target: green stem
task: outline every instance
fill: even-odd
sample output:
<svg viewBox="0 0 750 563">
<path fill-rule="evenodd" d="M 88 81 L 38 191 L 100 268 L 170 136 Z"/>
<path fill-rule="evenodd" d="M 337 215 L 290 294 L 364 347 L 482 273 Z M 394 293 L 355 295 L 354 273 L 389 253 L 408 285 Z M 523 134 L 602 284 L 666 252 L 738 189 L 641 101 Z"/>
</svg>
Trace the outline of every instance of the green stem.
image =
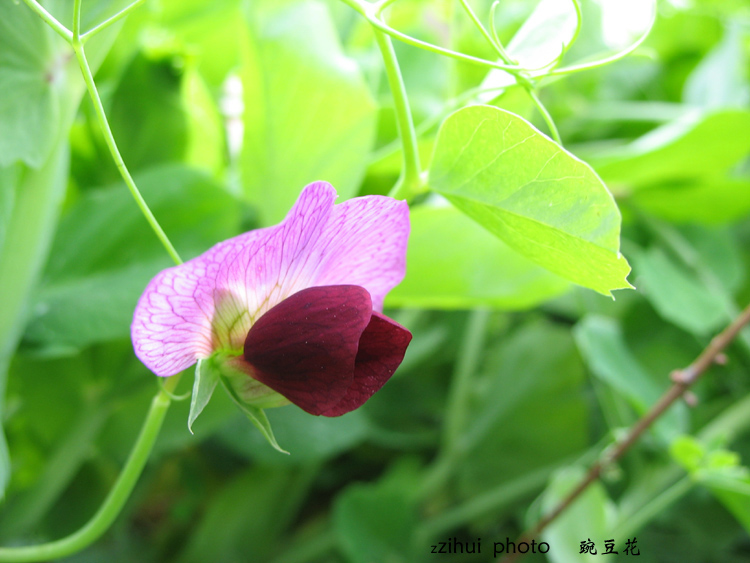
<svg viewBox="0 0 750 563">
<path fill-rule="evenodd" d="M 548 111 L 539 98 L 533 86 L 526 86 L 526 89 L 545 122 L 550 132 L 552 137 L 558 144 L 562 146 L 562 143 L 560 135 L 555 123 Z"/>
<path fill-rule="evenodd" d="M 656 21 L 656 8 L 654 5 L 653 13 L 649 25 L 642 35 L 633 43 L 628 47 L 608 57 L 594 61 L 557 69 L 551 70 L 545 75 L 548 77 L 557 76 L 561 76 L 587 70 L 593 69 L 610 64 L 622 59 L 630 54 L 638 48 L 646 39 L 650 33 Z M 576 3 L 578 9 L 578 4 Z"/>
<path fill-rule="evenodd" d="M 480 31 L 487 41 L 495 50 L 502 61 L 508 65 L 516 65 L 515 61 L 511 59 L 503 47 L 499 39 L 495 28 L 494 21 L 495 11 L 499 2 L 494 2 L 490 10 L 491 24 L 491 33 L 487 30 L 470 6 L 467 0 L 461 0 L 461 4 L 474 24 Z M 516 82 L 525 89 L 537 108 L 545 122 L 553 138 L 558 144 L 562 145 L 561 139 L 556 126 L 551 116 L 546 108 L 538 97 L 533 83 L 526 73 L 516 66 L 516 70 L 508 70 L 507 72 L 514 76 Z M 579 14 L 578 9 L 575 13 Z"/>
<path fill-rule="evenodd" d="M 154 216 L 137 187 L 124 162 L 115 141 L 100 98 L 83 48 L 83 44 L 79 36 L 74 36 L 72 44 L 89 94 L 92 100 L 99 124 L 112 157 L 122 177 L 141 211 L 166 250 L 176 264 L 181 264 L 182 260 Z M 76 0 L 76 5 L 80 5 L 80 0 Z"/>
<path fill-rule="evenodd" d="M 409 200 L 419 193 L 424 190 L 416 133 L 405 87 L 393 46 L 390 38 L 378 30 L 374 29 L 375 38 L 382 55 L 388 81 L 392 93 L 399 133 L 403 148 L 403 164 L 402 173 L 396 185 L 389 195 L 393 197 Z"/>
<path fill-rule="evenodd" d="M 390 36 L 410 45 L 442 55 L 475 64 L 503 70 L 515 69 L 517 67 L 491 61 L 471 56 L 416 39 L 398 31 L 385 24 L 380 17 L 382 12 L 393 0 L 376 3 L 371 3 L 360 0 L 341 0 L 346 4 L 354 9 L 358 12 L 375 28 Z"/>
<path fill-rule="evenodd" d="M 465 429 L 470 406 L 469 401 L 472 385 L 472 381 L 478 366 L 482 351 L 485 331 L 490 314 L 489 309 L 474 309 L 470 315 L 462 342 L 460 355 L 456 364 L 446 415 L 444 442 L 444 448 L 449 452 L 454 452 L 460 447 L 459 440 L 462 433 Z"/>
<path fill-rule="evenodd" d="M 425 477 L 417 494 L 422 498 L 432 495 L 450 476 L 456 464 L 463 456 L 467 450 L 467 441 L 460 441 L 465 430 L 470 407 L 469 401 L 472 387 L 472 380 L 477 368 L 483 347 L 484 335 L 490 311 L 486 309 L 476 309 L 471 312 L 461 345 L 460 354 L 456 363 L 446 411 L 443 433 L 443 443 L 439 454 L 429 473 Z"/>
<path fill-rule="evenodd" d="M 490 45 L 497 51 L 504 64 L 513 65 L 514 63 L 506 54 L 499 41 L 495 42 L 496 34 L 494 38 L 487 30 L 476 15 L 467 0 L 460 0 L 462 6 L 467 13 L 469 17 L 485 38 Z M 491 10 L 491 14 L 494 15 L 494 4 Z"/>
<path fill-rule="evenodd" d="M 86 525 L 77 531 L 63 539 L 35 546 L 0 548 L 0 562 L 21 562 L 48 561 L 64 557 L 82 550 L 98 539 L 111 525 L 128 499 L 148 459 L 159 433 L 163 421 L 171 402 L 169 393 L 173 391 L 179 381 L 180 375 L 167 379 L 164 390 L 160 389 L 154 398 L 137 440 L 118 479 L 102 505 Z"/>
<path fill-rule="evenodd" d="M 73 44 L 80 38 L 80 20 L 82 0 L 74 0 L 73 11 L 73 23 L 72 30 Z"/>
<path fill-rule="evenodd" d="M 145 0 L 135 0 L 134 2 L 121 10 L 103 22 L 81 35 L 80 39 L 82 43 L 85 43 L 89 38 L 123 18 L 136 8 L 145 2 Z"/>
<path fill-rule="evenodd" d="M 490 21 L 491 39 L 490 41 L 494 46 L 503 62 L 510 65 L 517 64 L 517 62 L 512 59 L 505 50 L 500 40 L 496 29 L 495 18 L 496 10 L 499 5 L 499 0 L 495 0 L 491 6 L 490 11 Z"/>
</svg>

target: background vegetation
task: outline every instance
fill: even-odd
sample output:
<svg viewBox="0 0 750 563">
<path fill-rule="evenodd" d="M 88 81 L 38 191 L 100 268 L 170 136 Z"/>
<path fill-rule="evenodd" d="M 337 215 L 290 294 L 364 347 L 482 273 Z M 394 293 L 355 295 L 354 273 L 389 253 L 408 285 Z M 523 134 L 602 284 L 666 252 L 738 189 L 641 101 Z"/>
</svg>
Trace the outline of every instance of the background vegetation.
<svg viewBox="0 0 750 563">
<path fill-rule="evenodd" d="M 669 372 L 687 365 L 750 300 L 750 88 L 749 84 L 750 12 L 743 1 L 661 1 L 652 33 L 633 55 L 612 64 L 543 81 L 539 95 L 556 123 L 565 148 L 592 165 L 611 191 L 623 216 L 621 250 L 632 266 L 631 289 L 617 290 L 613 301 L 534 264 L 463 214 L 433 166 L 431 187 L 456 203 L 414 194 L 407 278 L 385 302 L 391 315 L 415 333 L 406 360 L 390 383 L 362 408 L 339 419 L 314 418 L 292 406 L 268 411 L 279 443 L 292 455 L 278 454 L 220 392 L 188 433 L 188 401 L 173 404 L 149 464 L 123 513 L 101 541 L 67 561 L 308 562 L 490 561 L 493 542 L 515 537 L 556 504 L 589 466 L 670 387 Z M 6 496 L 0 514 L 1 545 L 41 542 L 72 533 L 95 512 L 123 466 L 157 385 L 133 354 L 128 331 L 135 303 L 147 281 L 171 261 L 119 178 L 70 50 L 25 4 L 2 0 L 0 15 L 0 374 L 8 374 L 1 414 L 10 456 L 0 471 Z M 280 220 L 305 184 L 322 178 L 334 184 L 342 198 L 391 191 L 402 167 L 392 98 L 371 28 L 350 6 L 334 1 L 148 0 L 123 21 L 90 40 L 86 48 L 116 141 L 146 200 L 183 259 L 195 256 L 217 241 Z M 580 541 L 615 539 L 621 557 L 626 540 L 636 537 L 643 561 L 741 562 L 750 557 L 750 330 L 743 331 L 718 365 L 693 390 L 696 407 L 678 404 L 542 535 L 551 552 L 528 560 L 579 561 Z M 456 109 L 483 101 L 512 112 L 550 132 L 524 86 L 487 91 L 506 75 L 398 42 L 394 43 L 419 134 L 422 164 L 430 164 L 440 122 Z M 387 12 L 390 26 L 418 38 L 488 60 L 498 57 L 458 2 L 400 0 Z M 564 56 L 573 61 L 624 48 L 649 26 L 647 3 L 585 0 L 579 40 Z M 523 41 L 521 32 L 536 3 L 503 0 L 494 18 L 502 41 L 523 51 L 530 69 L 573 15 L 572 4 Z M 470 542 L 482 537 L 482 556 L 432 556 L 430 545 L 453 537 Z M 84 1 L 83 29 L 106 18 L 126 2 Z M 55 0 L 44 5 L 69 27 L 71 2 Z M 589 273 L 589 286 L 605 293 L 614 287 L 610 275 Z M 457 155 L 459 145 L 445 142 L 435 154 Z M 486 22 L 489 2 L 471 3 Z M 562 3 L 545 1 L 544 14 Z"/>
</svg>

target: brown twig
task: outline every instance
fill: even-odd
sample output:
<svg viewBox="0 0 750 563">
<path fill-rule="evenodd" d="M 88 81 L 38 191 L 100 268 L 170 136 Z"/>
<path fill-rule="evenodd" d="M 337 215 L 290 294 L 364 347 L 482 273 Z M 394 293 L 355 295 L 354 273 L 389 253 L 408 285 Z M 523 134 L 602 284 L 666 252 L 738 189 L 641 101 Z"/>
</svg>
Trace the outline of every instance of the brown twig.
<svg viewBox="0 0 750 563">
<path fill-rule="evenodd" d="M 673 384 L 656 403 L 631 429 L 626 438 L 610 451 L 606 453 L 591 467 L 586 475 L 581 481 L 552 511 L 547 514 L 532 528 L 523 533 L 516 543 L 529 542 L 536 537 L 577 499 L 601 474 L 608 466 L 618 460 L 660 416 L 694 384 L 713 363 L 723 364 L 727 359 L 722 353 L 744 326 L 750 322 L 750 304 L 726 329 L 716 336 L 697 358 L 687 368 L 670 373 Z M 502 563 L 509 563 L 519 560 L 524 555 L 518 552 L 501 559 Z"/>
</svg>

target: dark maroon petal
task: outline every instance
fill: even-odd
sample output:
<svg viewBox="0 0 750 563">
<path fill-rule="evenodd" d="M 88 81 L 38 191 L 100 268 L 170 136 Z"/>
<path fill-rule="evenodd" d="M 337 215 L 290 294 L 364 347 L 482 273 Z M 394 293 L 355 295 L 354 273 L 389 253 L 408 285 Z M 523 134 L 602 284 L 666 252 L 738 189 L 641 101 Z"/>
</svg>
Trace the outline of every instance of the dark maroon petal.
<svg viewBox="0 0 750 563">
<path fill-rule="evenodd" d="M 370 321 L 372 306 L 370 295 L 363 287 L 351 285 L 337 285 L 304 289 L 282 301 L 259 318 L 249 331 L 244 346 L 244 357 L 252 365 L 256 379 L 281 394 L 307 412 L 318 416 L 340 402 L 352 385 L 355 375 L 355 360 L 362 335 Z"/>
<path fill-rule="evenodd" d="M 354 381 L 342 399 L 332 407 L 321 413 L 325 416 L 339 416 L 358 408 L 363 404 L 386 383 L 403 360 L 407 347 L 412 338 L 412 334 L 405 328 L 389 318 L 377 312 L 373 312 L 370 321 L 361 337 L 355 363 Z"/>
</svg>

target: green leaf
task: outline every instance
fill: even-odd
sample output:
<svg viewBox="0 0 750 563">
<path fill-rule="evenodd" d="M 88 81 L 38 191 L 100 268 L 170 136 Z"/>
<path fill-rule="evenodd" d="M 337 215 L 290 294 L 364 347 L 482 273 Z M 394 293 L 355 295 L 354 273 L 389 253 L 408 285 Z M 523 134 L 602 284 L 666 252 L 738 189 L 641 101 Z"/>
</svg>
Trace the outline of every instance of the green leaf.
<svg viewBox="0 0 750 563">
<path fill-rule="evenodd" d="M 125 69 L 118 85 L 113 94 L 108 114 L 111 129 L 123 158 L 131 172 L 167 162 L 181 160 L 187 145 L 187 118 L 181 97 L 181 70 L 178 66 L 177 54 L 169 53 L 159 53 L 151 56 L 138 52 Z"/>
<path fill-rule="evenodd" d="M 630 269 L 625 259 L 619 253 L 620 215 L 613 198 L 591 168 L 532 127 L 529 123 L 514 114 L 489 106 L 473 106 L 456 111 L 444 122 L 440 130 L 429 174 L 429 186 L 450 200 L 455 206 L 526 257 L 558 275 L 609 296 L 614 289 L 631 287 L 625 279 Z"/>
<path fill-rule="evenodd" d="M 192 434 L 192 427 L 193 423 L 203 410 L 208 403 L 215 389 L 220 377 L 218 370 L 213 366 L 211 361 L 202 359 L 197 362 L 195 370 L 195 376 L 190 405 L 190 410 L 188 418 L 188 428 Z"/>
<path fill-rule="evenodd" d="M 337 538 L 343 552 L 352 563 L 369 563 L 373 561 L 395 563 L 416 561 L 412 552 L 412 535 L 417 523 L 415 502 L 413 493 L 419 483 L 418 475 L 410 464 L 406 463 L 393 469 L 377 484 L 352 484 L 338 497 L 334 510 L 333 519 Z"/>
<path fill-rule="evenodd" d="M 687 331 L 697 335 L 707 335 L 730 320 L 726 309 L 728 292 L 722 294 L 711 288 L 657 246 L 635 255 L 634 259 L 638 274 L 638 282 L 646 297 L 662 317 Z"/>
<path fill-rule="evenodd" d="M 310 482 L 316 473 L 308 468 L 284 468 L 253 465 L 230 473 L 211 486 L 210 496 L 203 490 L 207 484 L 197 481 L 193 483 L 192 491 L 202 491 L 202 495 L 197 499 L 201 506 L 193 518 L 199 521 L 191 523 L 191 531 L 176 548 L 180 550 L 179 556 L 172 559 L 176 562 L 189 563 L 205 562 L 220 563 L 241 562 L 263 562 L 275 560 L 274 556 L 288 541 L 288 530 L 297 518 L 299 509 L 310 489 Z"/>
<path fill-rule="evenodd" d="M 589 422 L 582 391 L 584 371 L 569 330 L 544 321 L 526 323 L 488 351 L 488 357 L 475 383 L 470 409 L 471 419 L 460 441 L 468 451 L 460 470 L 460 489 L 468 496 L 480 495 L 488 489 L 502 485 L 513 479 L 524 477 L 535 471 L 552 466 L 586 448 Z M 529 428 L 543 428 L 543 432 L 529 432 Z M 538 353 L 541 345 L 545 353 Z"/>
<path fill-rule="evenodd" d="M 38 16 L 22 3 L 6 1 L 0 4 L 0 124 L 0 166 L 6 166 L 19 160 L 35 168 L 41 166 L 49 157 L 61 126 L 60 96 L 64 90 L 65 78 L 64 67 L 66 60 L 61 56 L 59 47 L 62 43 Z"/>
<path fill-rule="evenodd" d="M 692 179 L 724 175 L 728 169 L 746 157 L 750 149 L 750 137 L 746 133 L 750 128 L 750 111 L 738 109 L 710 112 L 696 111 L 690 112 L 672 122 L 657 128 L 627 145 L 589 156 L 589 160 L 600 175 L 616 192 L 631 191 L 670 182 L 685 182 Z"/>
<path fill-rule="evenodd" d="M 407 276 L 387 297 L 386 305 L 395 307 L 456 308 L 468 308 L 483 305 L 512 310 L 529 308 L 563 293 L 569 288 L 569 283 L 529 261 L 453 207 L 432 207 L 423 205 L 415 208 L 410 214 L 411 228 L 407 258 Z"/>
<path fill-rule="evenodd" d="M 598 555 L 605 551 L 604 541 L 611 538 L 609 529 L 614 519 L 614 507 L 600 481 L 596 480 L 543 532 L 544 541 L 550 545 L 548 556 L 551 562 L 558 563 L 589 562 L 592 558 L 592 553 L 581 553 L 581 542 L 590 540 L 594 542 Z M 547 513 L 554 509 L 581 480 L 586 473 L 582 467 L 569 467 L 560 471 L 554 476 L 542 497 L 542 512 Z M 616 544 L 615 551 L 622 552 Z M 619 541 L 625 541 L 620 538 L 613 538 Z"/>
<path fill-rule="evenodd" d="M 670 383 L 666 375 L 659 384 L 641 365 L 638 360 L 629 350 L 617 322 L 611 318 L 594 315 L 590 315 L 581 320 L 575 327 L 573 333 L 577 344 L 592 373 L 621 394 L 632 406 L 639 415 L 643 414 L 658 400 Z M 656 433 L 668 444 L 677 434 L 684 432 L 687 422 L 687 414 L 684 404 L 676 404 L 655 422 Z"/>
<path fill-rule="evenodd" d="M 224 387 L 234 402 L 239 408 L 256 427 L 272 447 L 281 453 L 289 455 L 289 452 L 281 448 L 277 442 L 272 429 L 270 423 L 264 410 L 247 404 L 238 397 L 231 384 L 225 377 L 221 376 L 221 380 Z"/>
<path fill-rule="evenodd" d="M 267 0 L 249 4 L 248 23 L 249 36 L 245 41 L 241 73 L 245 97 L 244 127 L 245 131 L 242 156 L 242 173 L 246 194 L 260 209 L 263 223 L 270 224 L 283 218 L 305 185 L 322 179 L 333 184 L 343 199 L 353 196 L 363 176 L 375 131 L 375 104 L 355 63 L 343 54 L 326 7 L 318 1 L 280 2 Z"/>
<path fill-rule="evenodd" d="M 5 179 L 1 188 L 12 192 L 6 201 L 12 212 L 8 211 L 8 222 L 3 226 L 4 239 L 0 248 L 0 293 L 3 297 L 3 305 L 0 309 L 0 497 L 2 500 L 10 475 L 10 460 L 7 446 L 1 425 L 5 417 L 3 401 L 8 368 L 29 317 L 29 309 L 44 263 L 48 255 L 66 185 L 66 180 L 69 163 L 69 146 L 66 140 L 60 138 L 49 158 L 40 168 L 30 170 L 25 168 L 18 173 L 6 169 L 0 173 Z"/>
<path fill-rule="evenodd" d="M 17 198 L 17 193 L 20 187 L 20 178 L 23 168 L 20 164 L 15 166 L 0 167 L 0 256 L 2 256 L 6 238 L 12 218 Z"/>
</svg>

